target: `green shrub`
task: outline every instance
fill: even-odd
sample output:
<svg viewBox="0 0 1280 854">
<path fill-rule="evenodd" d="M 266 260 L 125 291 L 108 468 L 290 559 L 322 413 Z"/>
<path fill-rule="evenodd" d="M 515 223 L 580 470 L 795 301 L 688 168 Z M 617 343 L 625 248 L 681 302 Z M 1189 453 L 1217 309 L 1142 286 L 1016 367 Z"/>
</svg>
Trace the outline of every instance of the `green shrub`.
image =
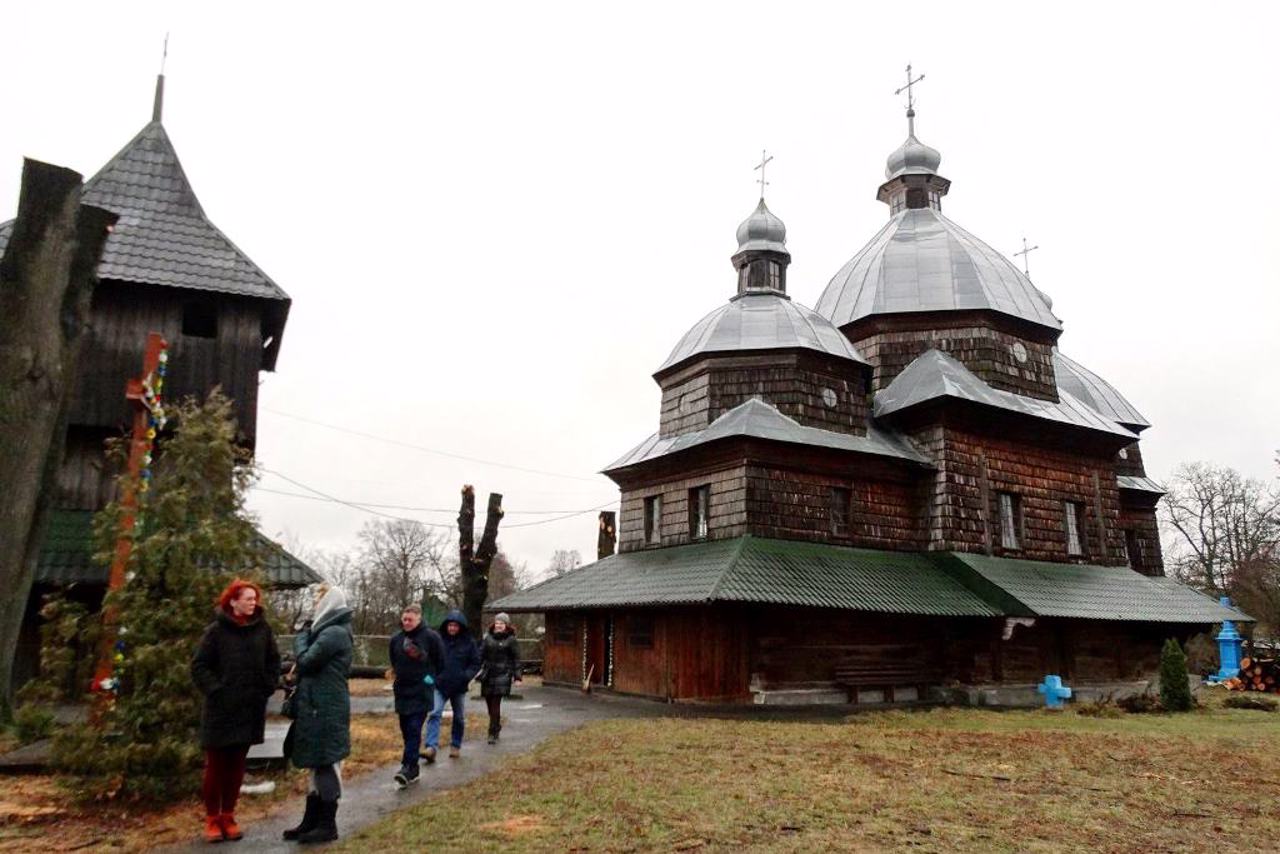
<svg viewBox="0 0 1280 854">
<path fill-rule="evenodd" d="M 1257 694 L 1243 693 L 1232 693 L 1225 698 L 1222 705 L 1226 708 L 1275 712 L 1280 707 L 1280 703 L 1276 699 Z"/>
<path fill-rule="evenodd" d="M 55 720 L 53 713 L 41 707 L 29 704 L 25 704 L 19 707 L 15 713 L 13 722 L 14 732 L 22 744 L 27 744 L 47 738 L 52 734 Z"/>
<path fill-rule="evenodd" d="M 1174 712 L 1188 711 L 1194 706 L 1188 680 L 1187 658 L 1181 646 L 1176 639 L 1170 638 L 1165 643 L 1161 653 L 1160 664 L 1160 702 L 1165 711 Z"/>
</svg>

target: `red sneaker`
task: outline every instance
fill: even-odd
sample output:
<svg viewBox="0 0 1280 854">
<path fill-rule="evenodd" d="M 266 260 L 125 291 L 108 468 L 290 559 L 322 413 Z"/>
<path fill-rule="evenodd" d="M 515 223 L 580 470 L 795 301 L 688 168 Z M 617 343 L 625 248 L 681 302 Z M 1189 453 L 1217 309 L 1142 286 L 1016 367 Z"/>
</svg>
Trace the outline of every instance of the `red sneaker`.
<svg viewBox="0 0 1280 854">
<path fill-rule="evenodd" d="M 220 816 L 207 816 L 203 836 L 205 841 L 211 843 L 221 843 L 224 839 L 224 831 L 220 820 Z"/>
<path fill-rule="evenodd" d="M 225 840 L 235 841 L 243 838 L 243 833 L 237 824 L 233 814 L 229 813 L 223 813 L 219 818 Z"/>
</svg>

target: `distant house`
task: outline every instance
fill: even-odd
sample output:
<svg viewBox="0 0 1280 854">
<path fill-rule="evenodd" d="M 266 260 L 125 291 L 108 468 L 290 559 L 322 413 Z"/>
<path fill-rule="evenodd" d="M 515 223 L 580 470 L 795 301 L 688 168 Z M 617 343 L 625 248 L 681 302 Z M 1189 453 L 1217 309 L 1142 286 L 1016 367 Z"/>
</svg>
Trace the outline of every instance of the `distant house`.
<svg viewBox="0 0 1280 854">
<path fill-rule="evenodd" d="M 812 311 L 788 295 L 786 228 L 762 200 L 737 230 L 736 294 L 689 329 L 654 375 L 662 393 L 658 431 L 604 470 L 621 487 L 620 552 L 489 604 L 489 609 L 546 613 L 545 678 L 670 700 L 780 701 L 804 696 L 861 702 L 924 697 L 941 688 L 1028 687 L 1050 672 L 1081 683 L 1123 682 L 1153 673 L 1163 639 L 1186 636 L 1222 619 L 1250 619 L 1164 576 L 1155 513 L 1161 488 L 1145 475 L 1138 437 L 1149 423 L 1112 385 L 1057 350 L 1063 328 L 1048 297 L 1012 262 L 941 213 L 951 182 L 939 174 L 941 154 L 917 140 L 911 111 L 908 138 L 890 157 L 877 197 L 889 207 L 890 219 L 832 278 Z"/>
<path fill-rule="evenodd" d="M 39 641 L 37 609 L 42 596 L 53 588 L 74 589 L 76 595 L 96 606 L 105 591 L 108 569 L 91 561 L 91 515 L 112 500 L 115 482 L 104 455 L 104 440 L 122 434 L 132 419 L 124 397 L 125 382 L 140 372 L 147 333 L 159 332 L 168 340 L 170 357 L 165 397 L 205 396 L 216 385 L 231 399 L 238 427 L 238 441 L 252 451 L 257 435 L 257 393 L 260 370 L 274 370 L 292 300 L 207 218 L 188 180 L 162 122 L 163 76 L 158 81 L 152 120 L 85 185 L 83 201 L 120 215 L 101 257 L 91 311 L 91 328 L 71 406 L 65 453 L 49 530 L 42 549 L 15 665 L 15 680 L 20 683 L 33 675 Z M 320 580 L 318 573 L 263 536 L 264 571 L 273 585 L 297 588 Z M 4 250 L 12 230 L 12 222 L 0 224 L 0 253 Z"/>
</svg>

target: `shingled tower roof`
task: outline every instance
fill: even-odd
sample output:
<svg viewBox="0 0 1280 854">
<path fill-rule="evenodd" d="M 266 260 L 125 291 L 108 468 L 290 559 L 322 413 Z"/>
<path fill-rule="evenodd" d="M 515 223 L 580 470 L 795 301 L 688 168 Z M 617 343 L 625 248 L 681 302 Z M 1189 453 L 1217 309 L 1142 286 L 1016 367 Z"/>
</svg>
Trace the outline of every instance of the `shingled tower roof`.
<svg viewBox="0 0 1280 854">
<path fill-rule="evenodd" d="M 287 294 L 208 219 L 196 196 L 161 120 L 163 75 L 157 81 L 156 105 L 151 121 L 86 183 L 82 201 L 116 212 L 120 217 L 104 249 L 98 269 L 99 279 L 208 291 L 272 301 L 263 335 L 274 339 L 264 354 L 264 368 L 273 369 L 291 300 Z M 12 221 L 0 225 L 0 253 L 4 250 L 12 230 Z"/>
</svg>

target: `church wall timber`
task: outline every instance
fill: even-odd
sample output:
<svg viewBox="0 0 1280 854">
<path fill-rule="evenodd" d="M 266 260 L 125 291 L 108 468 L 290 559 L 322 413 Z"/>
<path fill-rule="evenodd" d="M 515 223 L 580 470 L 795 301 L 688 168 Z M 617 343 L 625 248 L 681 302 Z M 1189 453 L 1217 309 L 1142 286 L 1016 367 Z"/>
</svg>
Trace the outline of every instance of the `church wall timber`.
<svg viewBox="0 0 1280 854">
<path fill-rule="evenodd" d="M 872 389 L 877 391 L 886 387 L 918 356 L 930 349 L 937 349 L 950 355 L 994 388 L 1047 400 L 1058 401 L 1051 344 L 1016 335 L 978 323 L 951 325 L 929 328 L 892 329 L 878 328 L 850 332 L 851 340 L 862 356 L 873 365 Z M 1018 353 L 1024 354 L 1024 360 L 1017 359 Z"/>
<path fill-rule="evenodd" d="M 938 469 L 927 501 L 928 549 L 985 552 L 999 556 L 1112 565 L 1127 564 L 1123 529 L 1120 525 L 1120 502 L 1112 460 L 1039 447 L 1028 443 L 936 426 L 916 434 L 917 444 L 933 457 Z M 1017 496 L 1019 549 L 1006 549 L 1001 544 L 999 497 L 1001 491 Z M 1068 556 L 1064 501 L 1077 502 L 1083 510 L 1080 527 L 1084 555 Z"/>
<path fill-rule="evenodd" d="M 262 301 L 229 298 L 178 289 L 103 281 L 95 291 L 91 312 L 91 332 L 80 362 L 81 368 L 68 423 L 116 429 L 131 422 L 132 415 L 124 397 L 125 382 L 140 373 L 147 334 L 152 331 L 162 333 L 169 345 L 169 365 L 163 397 L 175 401 L 190 395 L 203 399 L 215 385 L 231 400 L 239 432 L 252 443 L 256 432 L 256 412 L 259 375 L 263 364 Z M 215 317 L 216 337 L 201 337 L 183 334 L 184 305 L 202 302 Z"/>
<path fill-rule="evenodd" d="M 851 364 L 837 368 L 830 361 L 794 353 L 773 353 L 748 356 L 712 358 L 664 379 L 659 432 L 663 438 L 703 429 L 726 412 L 753 398 L 764 400 L 786 415 L 805 425 L 833 431 L 865 435 L 868 401 L 861 369 Z"/>
<path fill-rule="evenodd" d="M 547 682 L 581 683 L 582 641 L 582 619 L 580 614 L 562 611 L 550 611 L 545 614 L 546 630 L 544 648 L 543 677 Z"/>
<path fill-rule="evenodd" d="M 916 550 L 923 548 L 923 532 L 919 491 L 913 482 L 868 480 L 790 470 L 774 466 L 752 465 L 747 467 L 747 529 L 756 536 L 808 540 L 869 548 Z M 848 489 L 851 495 L 847 534 L 835 535 L 832 529 L 832 490 L 837 487 Z"/>
<path fill-rule="evenodd" d="M 655 485 L 623 491 L 619 524 L 619 552 L 633 551 L 649 547 L 677 545 L 690 542 L 689 521 L 689 490 L 705 485 L 710 485 L 707 539 L 722 539 L 740 536 L 746 533 L 746 466 L 736 466 L 725 470 L 692 476 Z M 644 506 L 646 497 L 661 495 L 661 510 L 660 543 L 645 543 Z"/>
<path fill-rule="evenodd" d="M 1132 537 L 1136 550 L 1136 555 L 1130 555 L 1130 565 L 1137 571 L 1147 575 L 1164 575 L 1164 570 L 1159 527 L 1155 510 L 1150 507 L 1133 505 L 1123 500 L 1123 494 L 1120 508 L 1119 525 L 1126 538 Z M 1129 544 L 1127 540 L 1126 544 L 1127 554 Z"/>
<path fill-rule="evenodd" d="M 1120 476 L 1135 476 L 1142 477 L 1146 475 L 1139 442 L 1135 442 L 1118 452 L 1115 463 L 1116 474 Z"/>
</svg>

